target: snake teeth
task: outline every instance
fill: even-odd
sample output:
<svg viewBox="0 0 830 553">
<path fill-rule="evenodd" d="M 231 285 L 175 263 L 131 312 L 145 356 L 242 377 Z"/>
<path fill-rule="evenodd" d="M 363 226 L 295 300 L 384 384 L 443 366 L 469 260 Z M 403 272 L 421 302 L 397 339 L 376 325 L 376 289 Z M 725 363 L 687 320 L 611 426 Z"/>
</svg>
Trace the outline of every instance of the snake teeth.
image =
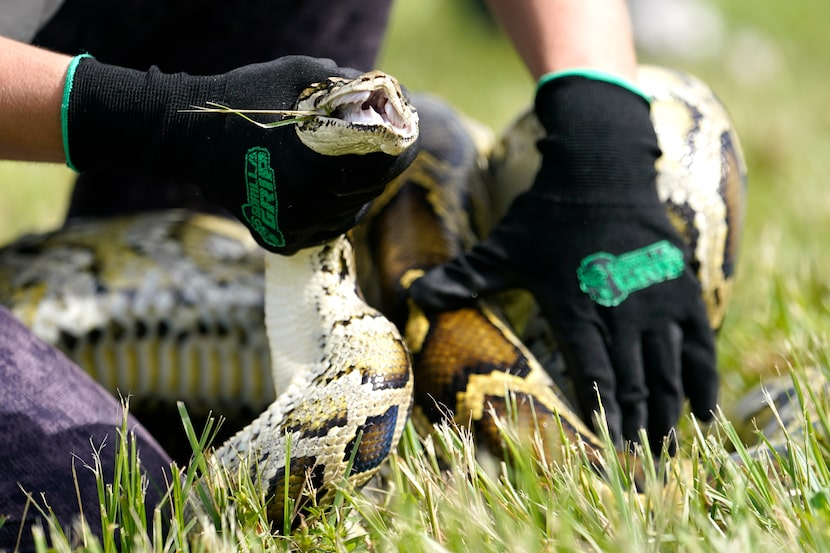
<svg viewBox="0 0 830 553">
<path fill-rule="evenodd" d="M 404 135 L 413 133 L 411 118 L 407 120 L 402 114 L 399 107 L 381 90 L 370 91 L 355 92 L 341 98 L 342 102 L 336 106 L 332 113 L 334 117 L 353 124 L 374 126 L 381 125 L 391 128 Z"/>
<path fill-rule="evenodd" d="M 315 112 L 321 114 L 295 125 L 296 132 L 303 143 L 316 152 L 325 155 L 364 154 L 380 151 L 392 155 L 398 155 L 415 142 L 419 133 L 418 117 L 417 112 L 407 99 L 396 79 L 379 71 L 372 71 L 352 80 L 332 78 L 312 86 L 300 95 L 296 108 L 302 111 Z"/>
</svg>

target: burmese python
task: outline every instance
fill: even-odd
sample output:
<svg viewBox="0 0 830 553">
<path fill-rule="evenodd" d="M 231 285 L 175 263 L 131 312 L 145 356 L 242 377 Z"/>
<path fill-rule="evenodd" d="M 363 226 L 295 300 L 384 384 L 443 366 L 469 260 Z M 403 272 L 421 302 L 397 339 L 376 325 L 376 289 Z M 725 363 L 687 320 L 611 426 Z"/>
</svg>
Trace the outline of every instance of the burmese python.
<svg viewBox="0 0 830 553">
<path fill-rule="evenodd" d="M 41 337 L 58 345 L 109 389 L 164 401 L 185 400 L 189 406 L 261 413 L 256 420 L 218 448 L 213 458 L 234 469 L 243 458 L 274 500 L 269 503 L 272 520 L 283 520 L 283 491 L 298 499 L 309 480 L 322 501 L 343 478 L 348 464 L 353 463 L 349 479 L 356 485 L 368 479 L 397 443 L 414 395 L 419 421 L 435 422 L 451 411 L 461 423 L 470 420 L 480 439 L 498 452 L 500 440 L 490 412 L 505 413 L 508 388 L 514 396 L 520 425 L 538 425 L 554 455 L 562 437 L 585 440 L 589 453 L 602 446 L 570 408 L 548 374 L 495 308 L 487 304 L 426 317 L 406 302 L 406 287 L 418 272 L 452 257 L 486 231 L 494 217 L 489 192 L 507 190 L 504 178 L 518 166 L 526 177 L 507 176 L 518 188 L 529 184 L 535 161 L 533 116 L 523 118 L 499 145 L 474 140 L 466 121 L 441 102 L 425 97 L 417 101 L 421 122 L 421 152 L 412 166 L 390 185 L 352 236 L 359 251 L 360 288 L 356 285 L 351 240 L 346 236 L 287 258 L 261 252 L 240 224 L 214 216 L 173 211 L 75 223 L 57 232 L 21 239 L 0 251 L 0 300 Z M 720 324 L 731 285 L 745 182 L 743 159 L 727 114 L 705 85 L 684 74 L 644 68 L 642 86 L 654 96 L 653 115 L 664 156 L 660 163 L 660 189 L 670 214 L 692 246 L 714 327 Z M 376 72 L 361 79 L 371 87 L 355 96 L 343 95 L 354 83 L 333 80 L 313 89 L 315 108 L 327 116 L 297 124 L 298 132 L 314 133 L 335 124 L 324 119 L 354 119 L 361 107 L 372 112 L 364 125 L 346 124 L 358 133 L 390 131 L 411 141 L 414 119 L 394 80 Z M 333 87 L 348 106 L 325 105 Z M 263 285 L 268 338 L 261 325 Z M 286 435 L 291 454 L 289 476 L 285 472 Z M 376 149 L 388 147 L 388 137 L 372 143 Z M 361 300 L 360 289 L 381 312 Z M 396 327 L 405 331 L 406 347 Z"/>
</svg>

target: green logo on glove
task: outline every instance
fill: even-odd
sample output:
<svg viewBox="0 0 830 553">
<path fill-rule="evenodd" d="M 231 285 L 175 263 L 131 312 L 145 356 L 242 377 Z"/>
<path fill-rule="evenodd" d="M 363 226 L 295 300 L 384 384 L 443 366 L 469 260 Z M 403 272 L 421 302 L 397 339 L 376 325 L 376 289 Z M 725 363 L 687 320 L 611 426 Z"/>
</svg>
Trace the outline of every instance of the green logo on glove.
<svg viewBox="0 0 830 553">
<path fill-rule="evenodd" d="M 267 149 L 260 147 L 252 147 L 245 155 L 245 179 L 247 187 L 247 203 L 243 204 L 241 208 L 243 216 L 253 231 L 257 233 L 266 244 L 275 247 L 282 247 L 286 244 L 284 237 L 278 226 L 277 217 L 277 209 L 278 205 L 274 172 L 270 162 L 270 154 Z"/>
<path fill-rule="evenodd" d="M 621 304 L 631 293 L 648 287 L 655 284 L 677 278 L 683 274 L 684 262 L 682 251 L 667 241 L 663 240 L 637 250 L 617 256 L 604 252 L 595 253 L 583 259 L 576 271 L 581 290 L 597 303 L 604 306 L 611 307 Z"/>
</svg>

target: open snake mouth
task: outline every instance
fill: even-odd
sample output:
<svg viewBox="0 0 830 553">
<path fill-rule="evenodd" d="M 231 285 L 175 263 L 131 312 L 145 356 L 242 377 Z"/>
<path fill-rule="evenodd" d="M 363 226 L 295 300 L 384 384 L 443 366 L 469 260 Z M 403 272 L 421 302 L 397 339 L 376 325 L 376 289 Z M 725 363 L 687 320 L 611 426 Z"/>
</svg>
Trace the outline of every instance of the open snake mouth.
<svg viewBox="0 0 830 553">
<path fill-rule="evenodd" d="M 411 117 L 408 121 L 386 94 L 384 90 L 354 92 L 340 99 L 343 103 L 335 106 L 330 116 L 355 124 L 366 125 L 383 125 L 404 132 L 411 132 Z"/>
<path fill-rule="evenodd" d="M 309 88 L 301 94 L 296 107 L 301 111 L 312 111 L 320 114 L 297 125 L 297 133 L 306 145 L 318 152 L 330 155 L 340 155 L 348 153 L 369 153 L 380 151 L 393 155 L 399 154 L 418 138 L 418 118 L 416 110 L 408 101 L 396 79 L 378 70 L 363 74 L 355 79 L 330 78 Z"/>
</svg>

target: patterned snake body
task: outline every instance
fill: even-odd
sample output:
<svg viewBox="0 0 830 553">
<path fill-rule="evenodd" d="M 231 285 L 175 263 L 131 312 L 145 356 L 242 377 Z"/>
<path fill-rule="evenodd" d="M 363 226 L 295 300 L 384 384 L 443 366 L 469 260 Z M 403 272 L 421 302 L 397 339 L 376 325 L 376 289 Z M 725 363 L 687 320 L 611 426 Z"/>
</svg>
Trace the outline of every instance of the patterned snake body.
<svg viewBox="0 0 830 553">
<path fill-rule="evenodd" d="M 353 253 L 349 239 L 342 237 L 328 244 L 303 250 L 290 258 L 266 253 L 265 321 L 272 350 L 275 387 L 279 392 L 277 399 L 257 419 L 216 450 L 214 459 L 233 472 L 239 463 L 255 460 L 254 477 L 278 500 L 268 503 L 272 520 L 282 521 L 282 499 L 286 485 L 290 498 L 299 499 L 309 480 L 318 502 L 324 502 L 334 491 L 331 483 L 340 483 L 346 476 L 354 486 L 365 483 L 396 446 L 409 415 L 412 397 L 412 381 L 409 354 L 395 326 L 357 294 Z M 285 451 L 290 451 L 290 469 L 286 472 Z"/>
<path fill-rule="evenodd" d="M 135 406 L 140 412 L 142 403 L 171 403 L 182 398 L 191 409 L 233 412 L 243 408 L 261 412 L 274 398 L 269 349 L 263 326 L 264 255 L 244 227 L 228 219 L 179 211 L 170 211 L 87 221 L 76 221 L 58 232 L 24 237 L 4 248 L 0 257 L 0 299 L 41 338 L 56 345 L 109 390 L 134 395 Z"/>
<path fill-rule="evenodd" d="M 0 251 L 0 300 L 45 339 L 59 345 L 111 389 L 219 408 L 245 406 L 259 417 L 219 447 L 213 458 L 232 469 L 245 462 L 275 500 L 269 503 L 272 520 L 283 520 L 283 491 L 299 500 L 308 479 L 323 501 L 346 475 L 355 485 L 367 480 L 398 442 L 414 394 L 418 424 L 436 422 L 450 415 L 463 424 L 470 422 L 477 437 L 497 453 L 501 446 L 497 419 L 511 412 L 521 427 L 540 429 L 546 453 L 555 456 L 562 445 L 582 440 L 590 455 L 599 454 L 602 444 L 582 423 L 550 376 L 557 368 L 555 346 L 529 333 L 534 324 L 525 310 L 517 317 L 483 301 L 470 308 L 426 316 L 406 302 L 406 287 L 420 272 L 453 257 L 482 235 L 512 196 L 530 183 L 537 161 L 534 144 L 538 123 L 525 116 L 489 156 L 455 112 L 433 99 L 418 100 L 422 148 L 417 159 L 375 203 L 367 220 L 352 233 L 358 260 L 356 272 L 350 240 L 344 237 L 286 258 L 260 252 L 241 225 L 215 217 L 175 212 L 93 221 L 47 235 L 20 240 Z M 653 68 L 641 83 L 654 96 L 653 115 L 664 156 L 660 163 L 660 188 L 671 216 L 693 248 L 713 326 L 719 327 L 731 285 L 745 183 L 745 166 L 729 119 L 708 88 L 687 76 Z M 411 135 L 411 127 L 397 125 L 391 117 L 382 124 Z M 543 344 L 535 356 L 527 345 L 534 341 Z M 385 317 L 364 302 L 360 289 Z M 263 287 L 267 336 L 262 327 Z M 502 198 L 508 180 L 516 186 Z M 323 112 L 334 115 L 336 107 L 324 106 Z M 369 81 L 385 80 L 375 72 Z"/>
</svg>

